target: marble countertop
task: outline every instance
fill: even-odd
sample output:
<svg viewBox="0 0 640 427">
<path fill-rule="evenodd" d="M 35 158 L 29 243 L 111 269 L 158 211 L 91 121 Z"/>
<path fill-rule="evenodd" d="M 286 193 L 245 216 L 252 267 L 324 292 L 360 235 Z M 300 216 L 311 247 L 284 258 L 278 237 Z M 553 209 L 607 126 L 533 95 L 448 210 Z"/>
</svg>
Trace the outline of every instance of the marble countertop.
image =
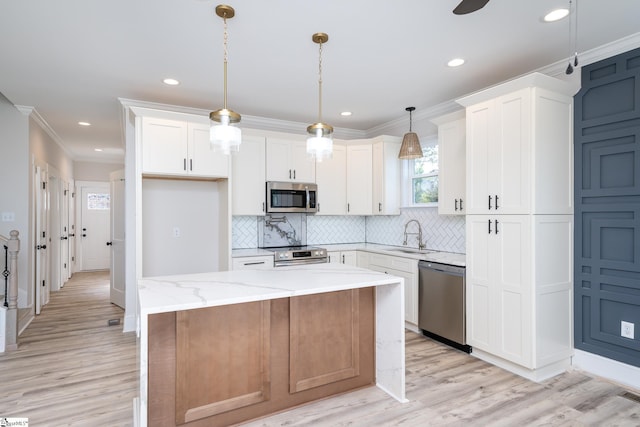
<svg viewBox="0 0 640 427">
<path fill-rule="evenodd" d="M 295 266 L 265 270 L 244 270 L 165 276 L 139 279 L 138 287 L 140 314 L 144 316 L 150 314 L 248 302 L 368 287 L 404 283 L 402 278 L 361 268 L 340 264 L 326 264 Z"/>
<path fill-rule="evenodd" d="M 352 243 L 350 244 L 338 244 L 316 245 L 331 251 L 363 250 L 364 251 L 420 260 L 435 262 L 464 267 L 466 266 L 466 258 L 465 254 L 449 252 L 429 250 L 424 250 L 420 251 L 416 248 L 412 248 L 403 246 L 395 246 L 367 243 Z M 268 250 L 257 248 L 252 249 L 236 249 L 232 251 L 232 257 L 270 255 L 274 254 Z"/>
</svg>

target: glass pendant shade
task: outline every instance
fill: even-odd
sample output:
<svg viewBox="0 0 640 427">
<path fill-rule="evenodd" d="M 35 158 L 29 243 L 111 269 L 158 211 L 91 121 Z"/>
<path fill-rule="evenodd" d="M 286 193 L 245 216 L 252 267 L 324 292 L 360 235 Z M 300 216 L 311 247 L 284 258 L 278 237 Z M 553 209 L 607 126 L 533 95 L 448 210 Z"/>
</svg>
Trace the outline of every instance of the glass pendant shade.
<svg viewBox="0 0 640 427">
<path fill-rule="evenodd" d="M 333 128 L 325 123 L 316 123 L 307 127 L 307 131 L 309 134 L 306 147 L 308 155 L 315 158 L 316 160 L 320 162 L 325 159 L 332 158 L 333 146 L 332 136 Z"/>
<path fill-rule="evenodd" d="M 210 141 L 215 151 L 221 152 L 227 155 L 233 152 L 238 152 L 241 141 L 241 129 L 230 124 L 230 115 L 220 115 L 220 122 L 211 120 L 210 137 Z"/>
</svg>

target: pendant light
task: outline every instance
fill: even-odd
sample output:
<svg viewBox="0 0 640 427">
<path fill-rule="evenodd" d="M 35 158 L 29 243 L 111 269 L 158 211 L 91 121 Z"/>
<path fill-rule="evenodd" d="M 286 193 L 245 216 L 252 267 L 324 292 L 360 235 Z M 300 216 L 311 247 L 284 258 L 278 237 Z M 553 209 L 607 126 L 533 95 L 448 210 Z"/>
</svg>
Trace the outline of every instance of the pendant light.
<svg viewBox="0 0 640 427">
<path fill-rule="evenodd" d="M 227 43 L 228 38 L 227 27 L 227 19 L 233 18 L 235 14 L 234 10 L 231 6 L 225 5 L 218 5 L 215 10 L 217 15 L 223 19 L 224 23 L 224 99 L 223 108 L 210 113 L 211 124 L 210 133 L 210 141 L 216 151 L 221 151 L 227 155 L 231 152 L 237 152 L 241 143 L 241 129 L 230 124 L 241 122 L 241 115 L 227 108 L 227 62 L 228 58 Z"/>
<path fill-rule="evenodd" d="M 409 132 L 404 135 L 402 143 L 398 157 L 400 159 L 414 159 L 418 158 L 423 157 L 422 151 L 418 137 L 416 133 L 412 131 L 412 113 L 415 109 L 415 107 L 407 107 L 405 110 L 409 112 L 410 116 L 410 123 Z"/>
<path fill-rule="evenodd" d="M 308 126 L 307 129 L 309 136 L 307 140 L 307 153 L 318 161 L 331 157 L 333 146 L 332 135 L 333 131 L 333 127 L 327 124 L 322 122 L 322 45 L 328 41 L 328 35 L 325 33 L 316 33 L 312 35 L 312 42 L 319 44 L 319 77 L 318 81 L 319 93 L 318 122 Z"/>
<path fill-rule="evenodd" d="M 569 58 L 569 62 L 565 72 L 568 75 L 573 74 L 574 68 L 578 66 L 577 43 L 577 28 L 578 24 L 577 7 L 577 0 L 576 0 L 575 7 L 572 11 L 572 0 L 569 0 L 569 28 L 571 49 Z M 575 23 L 573 26 L 572 23 L 573 19 L 575 19 Z M 571 56 L 571 52 L 573 52 L 573 57 Z M 573 64 L 571 63 L 573 58 Z"/>
</svg>

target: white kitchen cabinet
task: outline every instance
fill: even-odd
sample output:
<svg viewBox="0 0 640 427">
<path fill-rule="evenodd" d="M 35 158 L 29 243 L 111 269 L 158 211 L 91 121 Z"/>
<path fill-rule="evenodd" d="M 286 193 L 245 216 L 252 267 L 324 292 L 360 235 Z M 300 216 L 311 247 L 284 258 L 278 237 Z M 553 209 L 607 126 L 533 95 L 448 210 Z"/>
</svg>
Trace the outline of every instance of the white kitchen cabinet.
<svg viewBox="0 0 640 427">
<path fill-rule="evenodd" d="M 369 253 L 368 260 L 368 266 L 365 268 L 404 278 L 405 296 L 405 321 L 414 325 L 418 325 L 418 260 L 414 259 L 386 255 L 374 253 Z"/>
<path fill-rule="evenodd" d="M 221 178 L 229 176 L 229 156 L 214 150 L 209 141 L 209 125 L 204 123 L 149 117 L 142 117 L 142 173 L 147 175 Z M 199 116 L 193 120 L 203 120 Z"/>
<path fill-rule="evenodd" d="M 339 263 L 353 266 L 357 266 L 357 251 L 329 251 L 327 252 L 329 259 L 329 263 Z"/>
<path fill-rule="evenodd" d="M 372 192 L 373 170 L 373 146 L 368 140 L 353 140 L 348 142 L 347 149 L 346 187 L 347 203 L 347 215 L 371 215 L 373 196 Z"/>
<path fill-rule="evenodd" d="M 292 136 L 289 138 L 284 137 L 268 136 L 266 146 L 266 175 L 268 181 L 279 181 L 296 182 L 315 183 L 315 159 L 309 156 L 306 152 L 306 143 L 304 137 L 298 137 Z"/>
<path fill-rule="evenodd" d="M 504 360 L 531 370 L 517 373 L 531 374 L 533 379 L 545 378 L 545 370 L 535 374 L 536 369 L 547 367 L 549 371 L 566 368 L 572 353 L 572 262 L 573 218 L 568 215 L 468 215 L 466 219 L 467 259 L 466 274 L 467 296 L 467 341 L 475 350 L 482 350 Z"/>
<path fill-rule="evenodd" d="M 515 90 L 518 85 L 512 82 L 504 89 L 513 91 L 484 100 L 487 95 L 500 92 L 498 87 L 457 101 L 466 106 L 466 158 L 467 166 L 465 210 L 467 214 L 573 214 L 573 190 L 572 113 L 572 98 L 569 90 L 558 91 L 560 85 L 550 77 L 537 74 L 519 81 L 527 87 Z"/>
<path fill-rule="evenodd" d="M 372 160 L 373 167 L 372 174 L 372 215 L 400 215 L 400 204 L 401 162 L 398 158 L 401 143 L 401 139 L 396 137 L 386 136 L 380 136 L 372 140 L 373 147 Z"/>
<path fill-rule="evenodd" d="M 466 215 L 467 341 L 473 348 L 476 356 L 533 380 L 541 380 L 562 372 L 569 366 L 572 353 L 573 219 L 572 89 L 570 85 L 554 78 L 535 73 L 457 100 L 466 107 L 467 156 Z"/>
<path fill-rule="evenodd" d="M 265 137 L 259 136 L 243 135 L 242 142 L 239 152 L 232 155 L 232 215 L 261 216 L 265 214 L 265 196 L 266 192 L 265 183 Z"/>
<path fill-rule="evenodd" d="M 266 269 L 270 269 L 274 268 L 274 259 L 272 255 L 261 255 L 263 256 L 258 256 L 236 257 L 232 259 L 232 270 L 245 270 Z"/>
<path fill-rule="evenodd" d="M 316 183 L 318 187 L 318 210 L 316 215 L 346 215 L 347 205 L 347 166 L 346 147 L 343 142 L 334 140 L 332 157 L 329 159 L 325 159 L 320 162 L 316 162 Z"/>
<path fill-rule="evenodd" d="M 462 215 L 466 213 L 465 207 L 466 197 L 466 130 L 465 111 L 461 110 L 432 120 L 438 127 L 438 157 L 439 161 L 438 184 L 438 213 L 442 215 Z"/>
</svg>

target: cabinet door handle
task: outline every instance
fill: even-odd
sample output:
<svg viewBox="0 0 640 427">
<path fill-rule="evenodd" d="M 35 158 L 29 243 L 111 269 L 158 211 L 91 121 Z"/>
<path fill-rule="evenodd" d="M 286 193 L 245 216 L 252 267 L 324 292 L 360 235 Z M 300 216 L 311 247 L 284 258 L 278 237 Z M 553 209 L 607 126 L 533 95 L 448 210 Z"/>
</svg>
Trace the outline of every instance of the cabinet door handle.
<svg viewBox="0 0 640 427">
<path fill-rule="evenodd" d="M 193 164 L 192 166 L 193 161 L 191 158 L 189 161 L 190 166 L 189 167 L 190 172 L 191 171 L 193 171 Z"/>
<path fill-rule="evenodd" d="M 184 158 L 183 161 L 183 170 L 187 171 L 185 170 L 187 170 L 186 165 L 186 158 Z"/>
<path fill-rule="evenodd" d="M 345 261 L 345 256 L 343 253 L 342 258 L 342 262 L 344 265 Z"/>
<path fill-rule="evenodd" d="M 293 179 L 296 179 L 296 170 L 293 170 Z"/>
<path fill-rule="evenodd" d="M 457 211 L 458 209 L 458 199 L 454 199 L 455 205 L 454 211 Z"/>
<path fill-rule="evenodd" d="M 463 209 L 463 199 L 460 199 L 460 211 L 464 210 Z"/>
<path fill-rule="evenodd" d="M 488 209 L 491 210 L 492 208 L 492 197 L 490 194 L 488 197 Z"/>
<path fill-rule="evenodd" d="M 382 203 L 379 203 L 379 212 L 383 211 L 382 210 Z"/>
<path fill-rule="evenodd" d="M 292 172 L 290 168 L 289 170 L 289 179 L 293 178 L 292 177 Z"/>
<path fill-rule="evenodd" d="M 265 209 L 265 202 L 262 202 L 262 210 L 264 213 Z"/>
<path fill-rule="evenodd" d="M 488 234 L 491 234 L 491 221 L 489 218 L 488 223 Z"/>
<path fill-rule="evenodd" d="M 265 264 L 265 261 L 261 261 L 259 262 L 248 262 L 243 264 L 244 266 L 257 265 Z"/>
<path fill-rule="evenodd" d="M 348 202 L 347 207 L 347 212 L 350 212 L 350 205 Z"/>
<path fill-rule="evenodd" d="M 495 195 L 495 209 L 497 210 L 499 208 L 498 203 L 498 195 Z"/>
<path fill-rule="evenodd" d="M 320 212 L 320 203 L 317 203 L 317 212 Z"/>
<path fill-rule="evenodd" d="M 497 235 L 499 231 L 498 228 L 498 221 L 496 218 L 495 223 L 495 234 Z"/>
</svg>

